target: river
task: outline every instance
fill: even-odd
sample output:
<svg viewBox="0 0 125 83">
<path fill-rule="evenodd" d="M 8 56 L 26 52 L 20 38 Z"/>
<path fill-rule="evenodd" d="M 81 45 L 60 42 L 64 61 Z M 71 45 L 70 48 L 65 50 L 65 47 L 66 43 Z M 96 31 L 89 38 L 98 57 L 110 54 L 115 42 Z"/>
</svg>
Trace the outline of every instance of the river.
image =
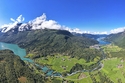
<svg viewBox="0 0 125 83">
<path fill-rule="evenodd" d="M 21 59 L 25 61 L 27 61 L 33 63 L 34 61 L 28 58 L 25 58 L 26 54 L 26 50 L 21 48 L 17 45 L 16 44 L 12 44 L 0 42 L 0 50 L 8 49 L 14 52 L 14 54 L 20 56 Z M 45 72 L 47 76 L 53 76 L 51 75 L 55 76 L 59 76 L 62 74 L 58 73 L 53 73 L 55 72 L 51 69 L 50 69 L 47 67 L 46 66 L 42 67 L 40 65 L 36 64 L 36 66 L 40 66 L 43 72 Z"/>
<path fill-rule="evenodd" d="M 102 48 L 100 48 L 100 46 L 107 45 L 111 43 L 103 40 L 105 37 L 101 37 L 96 39 L 100 43 L 98 45 L 95 45 L 98 46 L 99 49 L 100 49 L 101 52 L 102 52 L 102 58 L 100 59 L 97 64 L 99 65 L 91 70 L 81 70 L 81 71 L 77 71 L 67 75 L 70 76 L 79 72 L 91 72 L 95 70 L 99 69 L 99 70 L 102 69 L 102 68 L 104 65 L 101 63 L 102 60 L 105 59 L 106 55 L 104 54 L 104 52 Z M 97 47 L 96 48 L 97 48 Z"/>
<path fill-rule="evenodd" d="M 29 59 L 30 58 L 25 58 L 26 54 L 26 50 L 21 48 L 17 45 L 16 44 L 12 44 L 0 42 L 0 50 L 8 49 L 14 52 L 14 54 L 20 56 L 21 59 L 29 62 L 33 63 L 33 60 Z M 41 67 L 42 71 L 47 73 L 45 74 L 48 76 L 53 76 L 51 75 L 56 76 L 61 76 L 61 74 L 59 73 L 54 73 L 54 71 L 53 70 L 48 68 L 49 67 L 43 66 L 45 67 Z M 104 37 L 100 37 L 102 38 L 98 38 L 97 41 L 99 41 L 99 45 L 105 45 L 110 43 L 102 40 Z M 40 65 L 36 64 L 37 65 L 39 66 Z M 104 54 L 103 55 L 104 57 Z M 99 63 L 99 65 L 100 65 L 100 64 Z"/>
</svg>

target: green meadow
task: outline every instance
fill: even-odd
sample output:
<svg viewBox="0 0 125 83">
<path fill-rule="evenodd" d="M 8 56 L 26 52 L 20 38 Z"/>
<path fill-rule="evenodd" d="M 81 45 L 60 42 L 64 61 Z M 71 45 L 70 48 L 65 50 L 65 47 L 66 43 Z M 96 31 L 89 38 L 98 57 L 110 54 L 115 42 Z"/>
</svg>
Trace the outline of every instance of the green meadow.
<svg viewBox="0 0 125 83">
<path fill-rule="evenodd" d="M 105 76 L 106 80 L 108 80 L 113 81 L 110 83 L 114 82 L 112 83 L 120 83 L 119 81 L 120 79 L 121 83 L 125 83 L 125 58 L 124 60 L 123 56 L 125 52 L 124 49 L 121 48 L 117 46 L 113 45 L 108 45 L 100 47 L 103 48 L 104 53 L 107 55 L 105 59 L 100 62 L 103 64 L 102 68 L 101 68 L 98 70 L 90 72 L 81 72 L 74 74 L 70 76 L 66 76 L 61 78 L 59 77 L 54 77 L 53 83 L 57 82 L 60 83 L 61 83 L 63 79 L 64 80 L 68 81 L 68 83 L 94 83 L 94 78 L 96 81 L 95 83 L 99 83 L 103 82 L 101 81 Z M 98 61 L 98 57 L 95 58 L 93 62 L 85 63 L 87 62 L 83 59 L 72 58 L 69 56 L 56 55 L 52 56 L 43 57 L 33 60 L 36 62 L 42 65 L 47 65 L 51 68 L 57 72 L 63 73 L 64 72 L 69 72 L 72 67 L 77 63 L 87 65 L 89 66 L 90 65 L 97 62 Z M 101 73 L 102 77 L 99 75 L 99 71 Z M 120 57 L 116 57 L 119 56 L 119 53 L 121 53 Z M 31 54 L 28 56 L 32 56 Z M 105 82 L 103 83 L 107 83 L 109 82 Z M 115 53 L 115 57 L 114 55 Z M 110 54 L 110 58 L 109 56 Z M 47 83 L 49 83 L 48 81 Z M 122 53 L 121 52 L 122 50 Z M 122 55 L 122 58 L 121 56 Z"/>
<path fill-rule="evenodd" d="M 91 72 L 89 73 L 93 74 L 93 76 L 96 80 L 96 81 L 100 83 L 101 82 L 101 78 L 98 73 L 99 72 L 101 72 L 104 77 L 105 75 L 108 79 L 106 80 L 110 79 L 113 83 L 125 83 L 125 61 L 123 57 L 114 57 L 113 53 L 112 55 L 112 52 L 117 53 L 122 52 L 120 51 L 124 51 L 125 50 L 117 46 L 113 45 L 106 45 L 108 46 L 104 46 L 102 47 L 105 53 L 109 53 L 112 57 L 113 55 L 113 57 L 109 58 L 107 58 L 101 61 L 101 62 L 103 65 L 103 67 L 99 70 Z M 88 73 L 89 72 L 84 72 L 86 75 L 86 77 L 79 80 L 74 80 L 74 83 L 93 83 L 93 81 L 90 75 L 86 73 Z M 79 77 L 80 73 L 76 73 L 78 74 L 71 76 L 70 76 L 66 78 L 74 79 Z M 119 79 L 121 82 L 118 82 Z M 123 55 L 125 55 L 124 53 Z M 106 81 L 105 83 L 107 83 Z"/>
<path fill-rule="evenodd" d="M 102 46 L 102 48 L 103 48 L 105 52 L 118 52 L 122 50 L 123 49 L 115 45 L 111 44 L 110 45 Z"/>
<path fill-rule="evenodd" d="M 107 77 L 108 76 L 111 80 L 113 80 L 114 83 L 117 83 L 118 79 L 121 79 L 123 83 L 125 83 L 125 62 L 123 61 L 121 60 L 123 59 L 117 58 L 110 58 L 112 59 L 107 59 L 102 61 L 102 62 L 104 65 L 104 66 L 101 71 L 104 75 L 105 73 Z"/>
<path fill-rule="evenodd" d="M 42 65 L 47 65 L 51 68 L 57 72 L 63 73 L 64 72 L 69 72 L 72 67 L 77 63 L 81 64 L 88 65 L 88 66 L 94 63 L 96 63 L 96 61 L 91 62 L 87 63 L 86 62 L 84 59 L 79 59 L 79 60 L 76 58 L 72 58 L 69 56 L 55 55 L 54 56 L 50 56 L 44 57 L 37 59 L 33 60 L 36 62 Z"/>
<path fill-rule="evenodd" d="M 107 58 L 102 61 L 103 66 L 104 65 L 102 69 L 101 68 L 101 73 L 105 74 L 109 79 L 110 77 L 110 81 L 111 79 L 114 83 L 118 83 L 118 79 L 120 79 L 122 83 L 125 83 L 125 59 L 124 61 L 125 50 L 124 49 L 112 44 L 111 45 L 107 45 L 102 47 L 104 51 L 104 52 L 107 56 Z"/>
<path fill-rule="evenodd" d="M 73 81 L 75 83 L 92 83 L 92 81 L 88 72 L 80 72 L 82 73 L 78 73 L 71 76 L 68 76 L 65 78 L 64 79 Z"/>
<path fill-rule="evenodd" d="M 78 73 L 71 76 L 63 77 L 64 78 L 55 77 L 56 80 L 58 80 L 58 82 L 55 82 L 55 80 L 53 80 L 53 83 L 62 83 L 61 80 L 66 80 L 67 82 L 65 83 L 93 83 L 90 76 L 88 72 L 81 72 L 83 73 Z"/>
</svg>

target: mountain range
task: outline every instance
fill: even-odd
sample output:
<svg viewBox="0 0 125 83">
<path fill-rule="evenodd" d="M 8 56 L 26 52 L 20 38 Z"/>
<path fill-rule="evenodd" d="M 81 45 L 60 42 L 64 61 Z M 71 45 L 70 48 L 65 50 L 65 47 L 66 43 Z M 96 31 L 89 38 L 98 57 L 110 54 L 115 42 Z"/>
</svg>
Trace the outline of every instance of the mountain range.
<svg viewBox="0 0 125 83">
<path fill-rule="evenodd" d="M 15 33 L 15 34 L 19 32 L 26 31 L 38 30 L 42 29 L 40 30 L 46 29 L 50 29 L 47 27 L 41 27 L 42 22 L 40 25 L 39 23 L 39 25 L 34 23 L 34 21 L 26 23 L 14 23 L 14 24 L 12 27 L 11 25 L 6 27 L 1 28 L 0 31 L 0 35 L 4 33 L 11 33 L 9 34 L 14 33 Z M 105 37 L 108 35 L 104 34 L 93 34 L 85 33 L 81 33 L 69 30 L 66 31 L 68 31 L 72 33 L 72 34 L 76 36 L 85 37 L 93 39 L 96 39 L 100 37 Z M 56 29 L 59 30 L 64 30 L 62 29 Z M 37 28 L 35 28 L 36 25 Z"/>
<path fill-rule="evenodd" d="M 46 27 L 43 27 L 43 21 L 45 21 L 45 17 L 37 18 L 38 19 L 40 19 L 39 23 L 36 22 L 36 20 L 31 21 L 27 23 L 20 23 L 16 22 L 10 26 L 7 26 L 0 29 L 0 42 L 14 43 L 25 49 L 26 49 L 27 55 L 26 57 L 29 58 L 36 60 L 44 57 L 45 58 L 48 56 L 61 55 L 66 56 L 70 56 L 69 60 L 70 59 L 77 58 L 78 60 L 83 59 L 89 64 L 94 61 L 96 61 L 96 63 L 89 66 L 90 67 L 85 66 L 88 68 L 92 68 L 97 65 L 95 65 L 95 64 L 102 59 L 102 51 L 97 49 L 91 49 L 90 47 L 94 45 L 100 43 L 96 40 L 101 37 L 105 37 L 104 41 L 105 40 L 115 44 L 123 48 L 125 48 L 125 42 L 124 44 L 125 38 L 125 31 L 115 34 L 106 35 L 104 34 L 98 35 L 100 34 L 90 34 L 82 33 L 70 32 L 66 30 L 60 29 L 56 26 L 59 29 L 54 28 L 52 29 L 48 29 L 48 27 L 55 27 L 55 25 Z M 43 83 L 47 81 L 53 80 L 54 81 L 55 79 L 56 78 L 50 79 L 45 79 L 44 75 L 43 75 L 40 73 L 38 73 L 38 69 L 30 64 L 27 64 L 27 62 L 22 61 L 19 57 L 14 55 L 12 51 L 6 50 L 2 51 L 0 51 L 0 67 L 3 69 L 0 69 L 0 83 Z M 83 69 L 81 64 L 74 64 L 74 65 L 71 69 L 71 71 L 78 70 L 81 68 Z M 59 82 L 51 82 L 53 83 L 57 83 Z M 35 70 L 32 69 L 35 68 Z M 101 78 L 103 77 L 102 75 Z"/>
<path fill-rule="evenodd" d="M 0 36 L 0 41 L 3 42 L 13 43 L 17 44 L 21 47 L 26 49 L 27 50 L 27 54 L 31 54 L 35 55 L 30 58 L 35 58 L 37 57 L 51 55 L 58 54 L 65 55 L 69 55 L 73 57 L 75 56 L 76 57 L 84 57 L 85 54 L 83 54 L 83 49 L 88 48 L 90 48 L 88 47 L 95 44 L 99 44 L 98 43 L 96 40 L 85 37 L 80 37 L 72 35 L 71 33 L 65 30 L 46 29 L 41 29 L 43 30 L 39 29 L 41 30 L 36 30 L 26 31 L 18 32 L 14 33 L 16 32 L 9 31 L 5 33 Z"/>
</svg>

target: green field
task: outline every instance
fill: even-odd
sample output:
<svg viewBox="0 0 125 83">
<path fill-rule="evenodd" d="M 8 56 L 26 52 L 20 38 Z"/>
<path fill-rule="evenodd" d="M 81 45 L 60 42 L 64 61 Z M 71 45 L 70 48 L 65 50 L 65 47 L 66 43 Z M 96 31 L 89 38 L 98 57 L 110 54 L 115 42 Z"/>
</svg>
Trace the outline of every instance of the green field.
<svg viewBox="0 0 125 83">
<path fill-rule="evenodd" d="M 74 83 L 92 83 L 92 81 L 88 72 L 84 72 L 82 73 L 78 73 L 74 75 L 70 76 L 67 76 L 65 79 L 74 81 Z"/>
<path fill-rule="evenodd" d="M 101 78 L 98 73 L 99 72 L 101 72 L 103 76 L 105 76 L 110 80 L 114 83 L 121 83 L 119 82 L 118 82 L 119 78 L 121 82 L 122 83 L 125 83 L 125 61 L 123 57 L 112 57 L 113 56 L 115 55 L 111 54 L 113 53 L 111 52 L 118 53 L 122 51 L 124 51 L 124 49 L 117 47 L 119 46 L 111 45 L 107 45 L 109 46 L 104 46 L 102 47 L 106 54 L 108 52 L 110 54 L 112 58 L 107 58 L 103 60 L 102 61 L 103 66 L 101 70 L 97 71 L 94 71 L 90 73 L 94 75 L 93 77 L 95 77 L 96 81 L 100 82 L 102 81 L 100 81 L 101 79 Z M 74 80 L 75 83 L 94 83 L 91 81 L 93 81 L 89 75 L 87 77 L 80 80 Z M 72 78 L 77 77 L 78 79 L 78 74 L 75 75 L 67 78 Z M 123 53 L 122 55 L 124 55 Z M 118 54 L 117 56 L 119 56 Z M 107 83 L 106 81 L 105 83 Z"/>
<path fill-rule="evenodd" d="M 58 76 L 57 78 L 54 79 L 58 79 L 58 81 L 60 80 L 60 82 L 58 82 L 58 83 L 63 83 L 61 82 L 62 80 L 66 80 L 67 82 L 66 83 L 92 83 L 92 81 L 90 77 L 88 72 L 84 72 L 84 73 L 78 73 L 71 76 L 67 76 L 67 77 L 59 78 Z M 82 76 L 80 77 L 80 75 L 85 75 L 83 77 Z M 55 83 L 57 83 L 56 81 Z M 54 83 L 54 82 L 53 83 Z"/>
<path fill-rule="evenodd" d="M 105 76 L 107 76 L 115 83 L 117 83 L 118 79 L 121 79 L 123 83 L 125 83 L 125 62 L 123 61 L 121 60 L 123 59 L 117 58 L 113 58 L 109 59 L 103 60 L 104 67 L 102 68 L 101 72 L 105 74 L 107 75 Z"/>
<path fill-rule="evenodd" d="M 105 52 L 118 52 L 122 50 L 123 49 L 115 45 L 111 44 L 112 45 L 108 45 L 101 47 L 103 48 Z"/>
<path fill-rule="evenodd" d="M 88 66 L 96 62 L 97 61 L 93 62 L 85 63 L 87 62 L 83 59 L 79 59 L 79 60 L 76 58 L 70 58 L 70 56 L 54 55 L 56 56 L 50 56 L 44 57 L 37 59 L 33 60 L 36 62 L 42 65 L 47 65 L 57 72 L 63 73 L 64 72 L 70 71 L 71 68 L 77 63 L 81 64 L 88 65 Z"/>
<path fill-rule="evenodd" d="M 104 65 L 102 69 L 101 68 L 101 73 L 105 74 L 109 79 L 110 77 L 110 81 L 111 79 L 114 83 L 118 83 L 118 79 L 119 79 L 123 82 L 121 83 L 125 83 L 125 68 L 124 53 L 125 53 L 124 49 L 112 44 L 111 45 L 107 45 L 102 47 L 104 51 L 104 52 L 107 56 L 106 55 L 107 58 L 102 61 L 103 65 Z"/>
<path fill-rule="evenodd" d="M 93 71 L 89 73 L 90 72 L 81 72 L 74 74 L 73 75 L 60 78 L 61 77 L 55 77 L 53 81 L 53 83 L 55 82 L 62 83 L 62 80 L 64 80 L 68 82 L 68 83 L 73 82 L 75 83 L 125 83 L 125 64 L 124 53 L 125 53 L 124 49 L 121 48 L 117 46 L 113 45 L 109 45 L 105 46 L 102 46 L 103 49 L 105 54 L 107 55 L 105 59 L 100 62 L 103 64 L 103 65 L 101 69 L 99 70 Z M 76 58 L 70 58 L 70 56 L 54 55 L 55 56 L 50 56 L 44 57 L 37 59 L 35 59 L 35 63 L 36 62 L 42 65 L 49 65 L 49 67 L 58 72 L 62 72 L 61 73 L 65 72 L 70 71 L 71 68 L 77 63 L 86 65 L 90 65 L 97 62 L 98 61 L 98 57 L 95 58 L 94 62 L 85 63 L 87 62 L 83 59 L 79 59 L 79 60 Z M 103 82 L 102 81 L 102 79 L 105 79 L 105 81 Z M 95 82 L 94 82 L 94 78 L 97 81 Z M 110 82 L 109 82 L 106 80 L 110 80 Z M 122 82 L 117 82 L 120 80 Z M 120 53 L 121 55 L 118 54 Z M 121 56 L 119 57 L 116 56 Z M 109 56 L 110 54 L 110 58 Z M 100 73 L 102 74 L 99 74 Z"/>
</svg>

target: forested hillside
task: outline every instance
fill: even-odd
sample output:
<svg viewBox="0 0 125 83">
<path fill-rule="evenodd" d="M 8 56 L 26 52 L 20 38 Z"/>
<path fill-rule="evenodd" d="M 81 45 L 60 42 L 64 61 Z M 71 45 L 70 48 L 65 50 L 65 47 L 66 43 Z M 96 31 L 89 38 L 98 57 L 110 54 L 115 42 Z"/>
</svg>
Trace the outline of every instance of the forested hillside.
<svg viewBox="0 0 125 83">
<path fill-rule="evenodd" d="M 24 61 L 21 60 L 19 56 L 14 55 L 12 51 L 6 50 L 2 50 L 4 51 L 0 51 L 0 83 L 44 83 L 43 78 L 44 77 L 38 74 L 36 74 L 27 66 L 29 65 L 26 65 Z"/>
<path fill-rule="evenodd" d="M 83 51 L 84 49 L 89 47 L 90 46 L 99 43 L 95 40 L 84 37 L 77 37 L 73 35 L 69 32 L 64 30 L 55 30 L 45 29 L 43 30 L 26 31 L 15 33 L 13 33 L 9 32 L 4 34 L 0 37 L 0 41 L 5 42 L 13 43 L 17 44 L 21 47 L 26 49 L 28 54 L 30 54 L 30 57 L 33 58 L 39 57 L 42 56 L 53 55 L 58 54 L 65 55 L 69 55 L 73 57 L 76 56 L 83 57 Z"/>
<path fill-rule="evenodd" d="M 125 48 L 125 31 L 123 32 L 121 32 L 116 34 L 112 34 L 106 37 L 105 40 L 109 41 L 123 48 Z"/>
</svg>

